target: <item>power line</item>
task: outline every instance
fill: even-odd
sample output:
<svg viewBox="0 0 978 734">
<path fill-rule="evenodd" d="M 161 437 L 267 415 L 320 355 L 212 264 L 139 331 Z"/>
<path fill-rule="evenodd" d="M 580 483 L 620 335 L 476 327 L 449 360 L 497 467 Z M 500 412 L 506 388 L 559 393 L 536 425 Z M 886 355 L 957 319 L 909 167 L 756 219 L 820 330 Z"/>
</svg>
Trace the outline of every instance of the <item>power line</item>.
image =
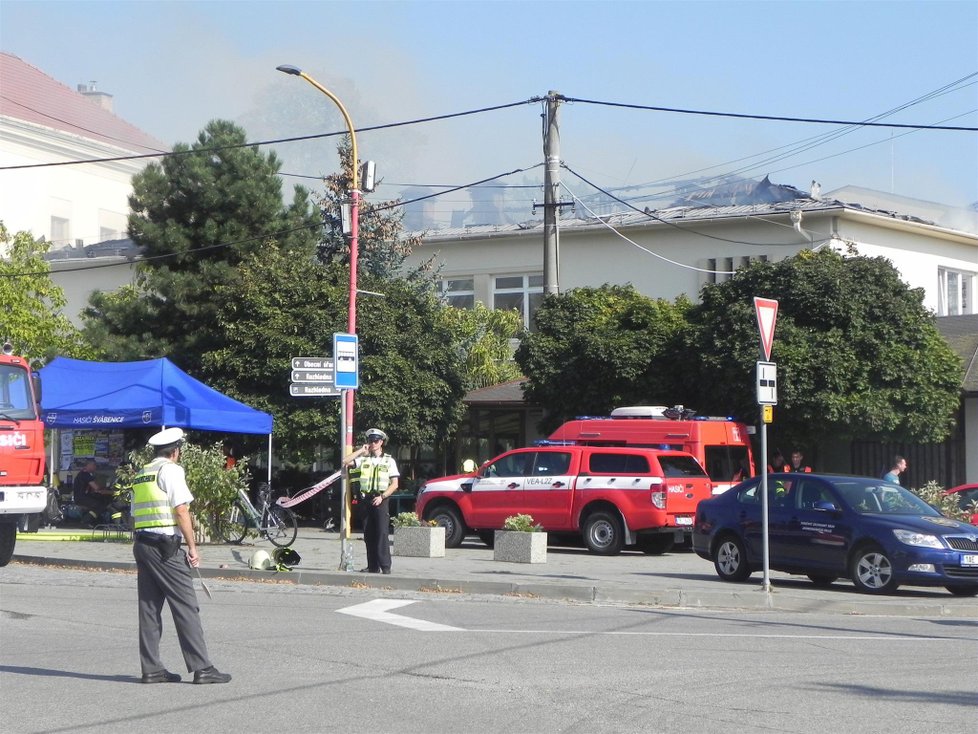
<svg viewBox="0 0 978 734">
<path fill-rule="evenodd" d="M 562 101 L 569 102 L 621 108 L 695 115 L 747 119 L 820 124 L 827 124 L 864 127 L 875 127 L 951 131 L 978 132 L 978 127 L 929 125 L 852 121 L 828 119 L 810 118 L 709 111 L 623 103 L 559 96 Z"/>
<path fill-rule="evenodd" d="M 0 167 L 0 171 L 51 167 L 155 158 L 161 158 L 199 153 L 210 153 L 243 148 L 320 139 L 349 134 L 347 130 L 333 132 L 307 135 L 205 148 L 183 150 L 146 154 L 34 164 L 26 164 Z M 466 116 L 531 104 L 537 102 L 538 98 L 454 113 L 353 129 L 358 133 L 381 130 Z"/>
</svg>

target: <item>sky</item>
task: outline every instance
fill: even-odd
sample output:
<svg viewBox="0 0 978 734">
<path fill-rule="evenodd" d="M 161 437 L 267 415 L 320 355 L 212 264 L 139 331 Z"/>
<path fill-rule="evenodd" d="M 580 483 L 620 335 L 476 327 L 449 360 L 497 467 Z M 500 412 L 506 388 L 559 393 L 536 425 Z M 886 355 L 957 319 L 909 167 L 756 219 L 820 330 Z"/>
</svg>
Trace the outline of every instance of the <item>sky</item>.
<svg viewBox="0 0 978 734">
<path fill-rule="evenodd" d="M 113 97 L 116 114 L 168 144 L 192 142 L 210 119 L 233 119 L 253 142 L 346 130 L 336 105 L 301 78 L 278 73 L 276 66 L 289 63 L 302 69 L 341 99 L 358 129 L 529 101 L 553 91 L 582 100 L 716 112 L 858 122 L 891 112 L 881 122 L 978 127 L 978 1 L 841 2 L 620 2 L 410 2 L 84 1 L 4 0 L 0 5 L 0 46 L 70 87 L 91 81 Z M 577 101 L 559 107 L 561 178 L 567 198 L 595 193 L 580 177 L 625 199 L 640 191 L 659 191 L 658 198 L 635 200 L 643 206 L 667 207 L 679 181 L 734 173 L 805 189 L 816 179 L 825 193 L 848 184 L 963 207 L 978 203 L 978 132 L 874 128 L 744 119 L 623 108 Z M 375 160 L 381 184 L 371 198 L 396 198 L 406 186 L 458 186 L 516 171 L 492 183 L 519 221 L 533 218 L 533 201 L 541 202 L 543 146 L 540 101 L 449 119 L 361 132 L 357 136 L 361 160 Z M 275 146 L 287 183 L 322 190 L 315 177 L 338 169 L 335 137 Z M 475 207 L 465 190 L 438 196 L 431 205 L 436 218 Z"/>
</svg>

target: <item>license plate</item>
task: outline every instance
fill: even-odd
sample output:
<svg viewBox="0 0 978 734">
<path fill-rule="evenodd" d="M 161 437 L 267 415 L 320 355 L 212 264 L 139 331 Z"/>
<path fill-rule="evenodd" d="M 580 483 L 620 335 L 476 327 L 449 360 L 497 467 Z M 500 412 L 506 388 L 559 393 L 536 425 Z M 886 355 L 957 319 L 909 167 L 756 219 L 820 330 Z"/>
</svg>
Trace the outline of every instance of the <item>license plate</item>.
<svg viewBox="0 0 978 734">
<path fill-rule="evenodd" d="M 676 516 L 676 525 L 684 525 L 691 526 L 693 523 L 693 516 Z M 978 561 L 975 562 L 978 563 Z"/>
<path fill-rule="evenodd" d="M 961 560 L 961 566 L 978 566 L 978 554 L 963 554 Z"/>
</svg>

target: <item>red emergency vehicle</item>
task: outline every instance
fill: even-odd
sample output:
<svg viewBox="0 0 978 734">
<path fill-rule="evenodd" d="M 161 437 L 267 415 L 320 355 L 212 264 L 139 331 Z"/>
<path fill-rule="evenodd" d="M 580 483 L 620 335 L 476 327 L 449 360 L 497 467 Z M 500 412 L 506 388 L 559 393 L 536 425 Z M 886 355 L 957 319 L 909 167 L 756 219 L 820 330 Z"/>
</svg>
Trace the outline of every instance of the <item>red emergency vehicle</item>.
<svg viewBox="0 0 978 734">
<path fill-rule="evenodd" d="M 757 473 L 748 436 L 753 432 L 748 426 L 729 417 L 702 417 L 681 406 L 632 406 L 614 409 L 608 417 L 582 417 L 566 422 L 548 437 L 548 441 L 582 445 L 640 447 L 682 451 L 692 454 L 706 470 L 714 485 L 713 494 L 722 493 L 735 484 Z"/>
<path fill-rule="evenodd" d="M 13 554 L 18 524 L 24 514 L 39 513 L 46 507 L 47 489 L 42 485 L 45 468 L 45 454 L 42 422 L 39 418 L 40 384 L 26 359 L 13 355 L 12 345 L 5 343 L 0 354 L 0 566 L 6 566 Z"/>
</svg>

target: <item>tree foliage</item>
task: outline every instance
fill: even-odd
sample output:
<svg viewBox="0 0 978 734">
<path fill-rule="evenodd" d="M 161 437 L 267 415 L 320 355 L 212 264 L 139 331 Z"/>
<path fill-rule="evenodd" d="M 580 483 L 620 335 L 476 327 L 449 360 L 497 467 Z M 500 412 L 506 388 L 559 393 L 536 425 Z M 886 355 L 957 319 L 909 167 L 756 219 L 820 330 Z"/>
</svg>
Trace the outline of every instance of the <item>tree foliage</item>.
<svg viewBox="0 0 978 734">
<path fill-rule="evenodd" d="M 402 272 L 405 259 L 419 243 L 418 239 L 402 237 L 403 210 L 397 206 L 398 200 L 374 203 L 361 196 L 359 203 L 359 230 L 358 273 L 381 277 L 392 277 L 396 275 L 411 275 Z M 322 263 L 339 262 L 349 265 L 350 239 L 343 233 L 341 212 L 343 205 L 349 201 L 352 184 L 352 146 L 348 136 L 338 147 L 342 172 L 324 177 L 325 194 L 317 201 L 321 209 L 324 231 L 318 254 Z M 422 265 L 418 272 L 424 272 L 428 266 Z"/>
<path fill-rule="evenodd" d="M 0 259 L 0 341 L 9 340 L 19 356 L 46 360 L 58 355 L 67 355 L 84 358 L 87 354 L 79 338 L 79 333 L 62 312 L 66 302 L 63 291 L 50 279 L 50 265 L 43 257 L 49 247 L 47 243 L 36 241 L 29 232 L 19 232 L 12 236 L 0 221 L 0 251 L 7 250 L 7 257 Z"/>
<path fill-rule="evenodd" d="M 777 430 L 795 442 L 814 443 L 825 437 L 931 442 L 943 440 L 949 433 L 959 401 L 962 365 L 935 328 L 933 315 L 922 306 L 923 291 L 909 288 L 889 261 L 883 258 L 847 257 L 827 250 L 809 252 L 775 263 L 756 263 L 740 270 L 728 281 L 703 289 L 701 303 L 690 310 L 682 377 L 685 402 L 703 411 L 751 416 L 757 413 L 754 368 L 759 352 L 759 339 L 753 307 L 753 296 L 778 299 L 779 307 L 771 360 L 778 364 Z"/>
<path fill-rule="evenodd" d="M 585 414 L 606 415 L 612 408 L 622 405 L 670 402 L 671 383 L 676 367 L 669 348 L 684 326 L 684 315 L 690 304 L 684 297 L 672 303 L 643 296 L 631 286 L 604 286 L 597 288 L 581 288 L 545 298 L 535 316 L 536 331 L 526 335 L 516 354 L 516 361 L 528 379 L 525 395 L 529 400 L 545 407 L 548 413 L 542 429 L 551 430 L 572 416 Z"/>
<path fill-rule="evenodd" d="M 214 295 L 226 346 L 206 354 L 204 367 L 214 386 L 255 407 L 275 414 L 275 440 L 281 454 L 308 462 L 317 446 L 338 444 L 339 400 L 326 398 L 295 398 L 288 396 L 292 356 L 330 355 L 333 333 L 347 331 L 348 268 L 338 263 L 322 264 L 315 259 L 312 248 L 287 249 L 272 245 L 239 264 L 240 278 L 233 284 L 217 288 Z M 430 284 L 418 280 L 364 276 L 363 288 L 383 294 L 359 298 L 360 387 L 355 400 L 355 425 L 382 425 L 395 445 L 410 446 L 443 441 L 459 421 L 465 386 L 463 361 L 451 347 L 453 336 Z"/>
<path fill-rule="evenodd" d="M 126 359 L 167 355 L 190 372 L 197 370 L 203 354 L 223 344 L 211 298 L 213 288 L 235 282 L 238 265 L 245 257 L 262 250 L 271 238 L 290 245 L 316 241 L 317 219 L 304 189 L 296 187 L 291 205 L 283 206 L 276 154 L 265 155 L 255 146 L 247 146 L 244 131 L 228 121 L 211 121 L 191 147 L 181 143 L 161 164 L 151 164 L 133 178 L 133 193 L 130 199 L 129 235 L 141 248 L 146 259 L 139 266 L 136 287 L 111 294 L 95 294 L 86 310 L 87 337 L 107 358 Z"/>
<path fill-rule="evenodd" d="M 521 336 L 523 331 L 522 316 L 515 310 L 491 310 L 478 301 L 472 309 L 445 306 L 442 317 L 453 335 L 453 342 L 464 360 L 467 388 L 471 389 L 489 386 L 517 379 L 521 376 L 520 369 L 512 359 L 513 351 L 510 341 Z"/>
</svg>

